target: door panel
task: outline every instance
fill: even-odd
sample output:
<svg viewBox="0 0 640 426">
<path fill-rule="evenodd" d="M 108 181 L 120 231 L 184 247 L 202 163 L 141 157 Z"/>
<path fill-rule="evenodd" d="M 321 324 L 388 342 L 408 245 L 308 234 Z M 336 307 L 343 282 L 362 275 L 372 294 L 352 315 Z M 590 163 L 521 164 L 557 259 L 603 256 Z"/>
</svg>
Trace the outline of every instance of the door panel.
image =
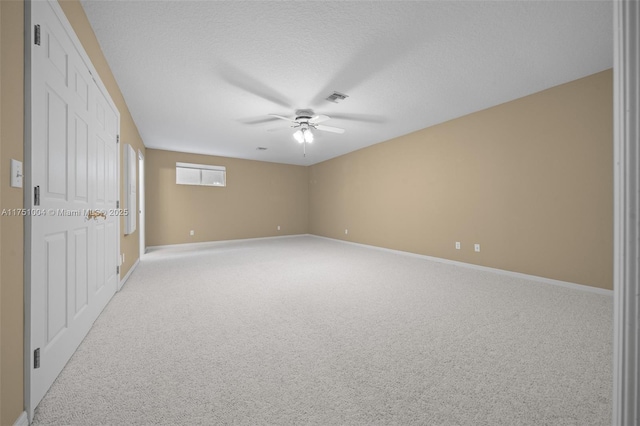
<svg viewBox="0 0 640 426">
<path fill-rule="evenodd" d="M 106 280 L 105 279 L 106 268 L 105 267 L 105 249 L 104 251 L 105 243 L 105 228 L 103 224 L 101 224 L 96 226 L 96 241 L 95 245 L 96 255 L 96 289 L 99 290 L 104 286 Z"/>
<path fill-rule="evenodd" d="M 74 67 L 73 78 L 75 90 L 75 94 L 77 95 L 79 102 L 78 106 L 82 108 L 86 111 L 90 110 L 89 109 L 89 85 L 82 74 L 78 69 L 79 68 Z"/>
<path fill-rule="evenodd" d="M 75 253 L 75 257 L 74 261 L 75 267 L 75 291 L 71 292 L 74 297 L 74 302 L 75 310 L 73 319 L 76 320 L 78 315 L 88 303 L 88 251 L 88 233 L 86 228 L 81 228 L 74 231 Z"/>
<path fill-rule="evenodd" d="M 47 57 L 51 65 L 52 70 L 58 71 L 60 77 L 66 85 L 67 77 L 67 59 L 68 57 L 66 49 L 62 46 L 52 31 L 46 31 L 47 45 Z"/>
<path fill-rule="evenodd" d="M 88 155 L 89 147 L 88 125 L 82 118 L 76 115 L 74 128 L 75 130 L 75 171 L 75 201 L 88 202 L 89 167 Z"/>
<path fill-rule="evenodd" d="M 104 160 L 106 147 L 105 149 L 106 142 L 99 136 L 97 136 L 96 153 L 96 161 L 95 165 L 96 169 L 96 177 L 95 200 L 97 203 L 102 204 L 104 203 L 106 198 L 105 189 L 105 167 L 106 165 Z"/>
<path fill-rule="evenodd" d="M 45 325 L 47 332 L 47 344 L 51 343 L 66 327 L 66 280 L 67 276 L 66 271 L 67 262 L 66 258 L 67 248 L 66 233 L 62 232 L 45 236 L 47 273 L 46 274 L 46 291 L 47 299 L 46 314 L 44 317 Z"/>
<path fill-rule="evenodd" d="M 106 177 L 105 175 L 106 182 L 106 190 L 105 199 L 108 204 L 113 204 L 117 199 L 118 192 L 117 189 L 117 178 L 116 174 L 117 166 L 116 168 L 117 160 L 117 152 L 114 146 L 106 146 Z"/>
<path fill-rule="evenodd" d="M 47 194 L 42 194 L 49 197 L 53 196 L 58 198 L 62 198 L 66 196 L 66 169 L 67 171 L 66 146 L 68 137 L 67 132 L 67 103 L 50 89 L 47 93 L 47 126 L 46 130 L 47 142 L 46 150 L 47 158 L 47 162 L 46 166 L 48 174 L 47 179 Z"/>
</svg>

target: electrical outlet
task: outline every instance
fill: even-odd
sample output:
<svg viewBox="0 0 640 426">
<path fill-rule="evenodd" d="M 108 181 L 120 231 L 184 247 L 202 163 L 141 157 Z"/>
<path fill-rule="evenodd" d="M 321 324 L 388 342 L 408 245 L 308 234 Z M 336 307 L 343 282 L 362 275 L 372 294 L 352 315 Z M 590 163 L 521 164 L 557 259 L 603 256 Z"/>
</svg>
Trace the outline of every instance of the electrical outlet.
<svg viewBox="0 0 640 426">
<path fill-rule="evenodd" d="M 190 236 L 194 236 L 195 234 L 194 230 L 190 230 Z"/>
<path fill-rule="evenodd" d="M 480 252 L 480 244 L 474 244 L 474 251 L 476 252 Z"/>
<path fill-rule="evenodd" d="M 348 229 L 345 229 L 345 234 L 348 234 Z"/>
<path fill-rule="evenodd" d="M 458 250 L 460 250 L 461 246 L 461 243 L 459 242 L 455 242 L 455 248 Z"/>
<path fill-rule="evenodd" d="M 281 228 L 279 224 L 277 227 L 278 232 L 280 229 L 281 231 Z"/>
</svg>

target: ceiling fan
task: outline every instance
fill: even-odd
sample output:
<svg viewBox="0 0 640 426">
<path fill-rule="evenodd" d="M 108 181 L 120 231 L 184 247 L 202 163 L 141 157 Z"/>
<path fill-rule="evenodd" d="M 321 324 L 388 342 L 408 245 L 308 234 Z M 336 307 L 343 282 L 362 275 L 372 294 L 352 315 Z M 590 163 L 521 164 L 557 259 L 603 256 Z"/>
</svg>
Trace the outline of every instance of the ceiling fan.
<svg viewBox="0 0 640 426">
<path fill-rule="evenodd" d="M 326 115 L 317 115 L 311 110 L 296 110 L 294 119 L 276 114 L 269 114 L 267 115 L 293 123 L 290 127 L 298 129 L 293 136 L 300 143 L 309 143 L 313 142 L 313 134 L 310 129 L 313 129 L 341 134 L 345 132 L 345 129 L 319 124 L 332 118 Z"/>
</svg>

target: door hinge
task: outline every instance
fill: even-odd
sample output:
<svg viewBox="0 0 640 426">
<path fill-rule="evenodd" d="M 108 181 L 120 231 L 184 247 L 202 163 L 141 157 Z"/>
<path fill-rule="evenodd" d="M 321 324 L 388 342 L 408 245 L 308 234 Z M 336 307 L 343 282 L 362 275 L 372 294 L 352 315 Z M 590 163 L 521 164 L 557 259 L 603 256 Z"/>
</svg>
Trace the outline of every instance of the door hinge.
<svg viewBox="0 0 640 426">
<path fill-rule="evenodd" d="M 34 369 L 40 368 L 40 348 L 36 348 L 34 352 Z"/>
<path fill-rule="evenodd" d="M 120 139 L 120 135 L 117 135 L 117 139 L 116 142 L 119 143 Z"/>
<path fill-rule="evenodd" d="M 120 268 L 121 267 L 117 266 L 117 274 L 121 273 L 120 272 Z"/>
<path fill-rule="evenodd" d="M 120 204 L 119 200 L 117 201 L 116 202 L 116 208 L 120 208 Z"/>
<path fill-rule="evenodd" d="M 34 206 L 39 206 L 40 204 L 40 188 L 39 186 L 35 186 L 34 189 Z"/>
<path fill-rule="evenodd" d="M 41 36 L 40 25 L 38 24 L 36 24 L 34 28 L 34 44 L 39 46 L 41 43 Z"/>
</svg>

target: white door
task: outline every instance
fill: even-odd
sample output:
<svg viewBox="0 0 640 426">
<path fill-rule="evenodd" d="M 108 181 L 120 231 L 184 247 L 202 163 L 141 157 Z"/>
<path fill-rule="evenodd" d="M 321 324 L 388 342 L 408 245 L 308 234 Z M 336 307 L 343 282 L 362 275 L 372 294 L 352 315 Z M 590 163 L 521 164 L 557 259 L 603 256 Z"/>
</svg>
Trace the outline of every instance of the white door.
<svg viewBox="0 0 640 426">
<path fill-rule="evenodd" d="M 138 181 L 139 189 L 138 193 L 139 195 L 139 252 L 140 260 L 146 252 L 145 227 L 145 183 L 144 176 L 145 172 L 144 165 L 144 156 L 142 152 L 138 151 L 139 161 L 139 177 Z M 130 214 L 134 214 L 131 211 Z"/>
<path fill-rule="evenodd" d="M 83 339 L 97 317 L 116 291 L 118 280 L 117 266 L 119 217 L 114 214 L 118 191 L 118 149 L 119 115 L 113 104 L 97 86 L 76 45 L 78 42 L 56 1 L 33 1 L 31 5 L 32 40 L 31 45 L 30 185 L 32 214 L 27 225 L 30 242 L 28 296 L 29 355 L 27 404 L 31 418 L 35 408 Z M 99 216 L 88 218 L 89 212 L 99 212 Z"/>
</svg>

